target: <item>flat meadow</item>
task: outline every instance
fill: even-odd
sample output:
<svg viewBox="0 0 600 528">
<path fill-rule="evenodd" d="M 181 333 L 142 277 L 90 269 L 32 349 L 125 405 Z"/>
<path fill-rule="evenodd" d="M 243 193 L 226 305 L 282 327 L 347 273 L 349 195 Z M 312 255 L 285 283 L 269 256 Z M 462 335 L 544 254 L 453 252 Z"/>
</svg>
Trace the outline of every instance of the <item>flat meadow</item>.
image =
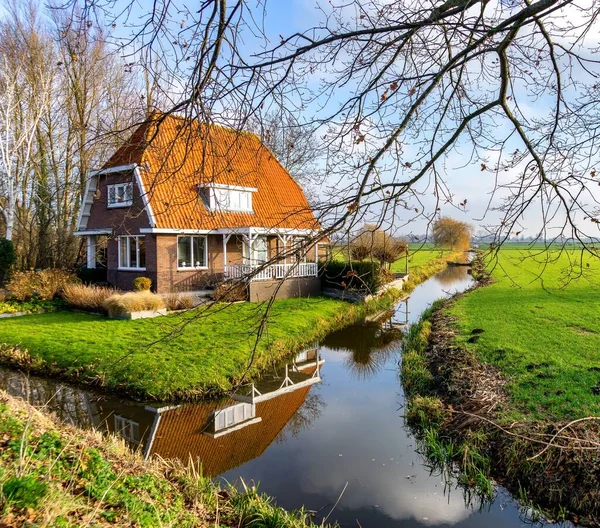
<svg viewBox="0 0 600 528">
<path fill-rule="evenodd" d="M 495 283 L 478 289 L 459 299 L 450 309 L 450 314 L 457 318 L 458 343 L 475 352 L 480 360 L 493 365 L 509 380 L 506 387 L 513 405 L 506 419 L 538 419 L 553 420 L 574 419 L 600 414 L 600 268 L 600 260 L 578 249 L 562 250 L 510 245 L 487 257 L 487 266 Z M 476 338 L 471 332 L 476 329 L 484 330 Z"/>
</svg>

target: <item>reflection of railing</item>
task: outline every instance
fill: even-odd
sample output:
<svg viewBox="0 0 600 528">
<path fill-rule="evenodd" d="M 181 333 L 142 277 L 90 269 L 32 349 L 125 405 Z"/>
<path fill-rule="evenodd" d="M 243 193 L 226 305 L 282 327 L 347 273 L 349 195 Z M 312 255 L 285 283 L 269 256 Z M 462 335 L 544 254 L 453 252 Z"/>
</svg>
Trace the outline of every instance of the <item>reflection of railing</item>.
<svg viewBox="0 0 600 528">
<path fill-rule="evenodd" d="M 320 368 L 324 361 L 319 356 L 317 349 L 313 361 L 302 364 L 295 361 L 291 364 L 286 364 L 283 379 L 279 376 L 269 379 L 264 379 L 260 381 L 246 385 L 245 390 L 238 392 L 231 397 L 237 401 L 254 404 L 277 397 L 282 394 L 289 392 L 320 382 Z M 303 370 L 308 369 L 315 369 L 308 373 Z"/>
<path fill-rule="evenodd" d="M 252 280 L 267 280 L 300 277 L 316 277 L 318 273 L 318 264 L 314 262 L 307 262 L 305 263 L 281 264 L 262 265 L 236 264 L 225 265 L 224 270 L 225 278 L 236 279 L 240 279 L 248 277 Z"/>
</svg>

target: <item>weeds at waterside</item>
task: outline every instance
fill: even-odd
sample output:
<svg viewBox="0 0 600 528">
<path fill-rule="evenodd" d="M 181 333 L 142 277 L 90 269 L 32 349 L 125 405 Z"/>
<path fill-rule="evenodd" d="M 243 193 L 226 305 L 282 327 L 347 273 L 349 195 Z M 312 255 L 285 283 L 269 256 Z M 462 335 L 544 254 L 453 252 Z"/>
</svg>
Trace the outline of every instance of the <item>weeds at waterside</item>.
<svg viewBox="0 0 600 528">
<path fill-rule="evenodd" d="M 431 470 L 448 476 L 455 475 L 461 485 L 472 489 L 483 498 L 491 498 L 493 494 L 493 486 L 490 476 L 490 461 L 485 451 L 484 437 L 474 432 L 462 441 L 443 431 L 444 427 L 451 419 L 452 412 L 436 393 L 436 381 L 429 367 L 426 354 L 431 332 L 431 325 L 429 318 L 440 303 L 436 303 L 432 308 L 425 312 L 421 321 L 411 327 L 405 341 L 402 358 L 401 377 L 408 403 L 405 416 L 407 423 L 416 433 L 419 444 L 419 449 L 431 466 Z"/>
</svg>

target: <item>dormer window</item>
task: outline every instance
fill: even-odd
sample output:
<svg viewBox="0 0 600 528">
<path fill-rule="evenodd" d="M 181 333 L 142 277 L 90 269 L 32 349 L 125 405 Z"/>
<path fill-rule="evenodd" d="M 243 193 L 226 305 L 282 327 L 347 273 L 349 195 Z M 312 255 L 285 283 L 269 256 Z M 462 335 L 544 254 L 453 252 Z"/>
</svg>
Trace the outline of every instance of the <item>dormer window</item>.
<svg viewBox="0 0 600 528">
<path fill-rule="evenodd" d="M 210 210 L 219 211 L 253 213 L 252 194 L 258 190 L 255 188 L 214 184 L 210 184 L 199 188 L 198 192 L 204 203 Z"/>
<path fill-rule="evenodd" d="M 107 185 L 107 208 L 128 207 L 133 204 L 133 182 L 129 182 L 125 183 Z"/>
</svg>

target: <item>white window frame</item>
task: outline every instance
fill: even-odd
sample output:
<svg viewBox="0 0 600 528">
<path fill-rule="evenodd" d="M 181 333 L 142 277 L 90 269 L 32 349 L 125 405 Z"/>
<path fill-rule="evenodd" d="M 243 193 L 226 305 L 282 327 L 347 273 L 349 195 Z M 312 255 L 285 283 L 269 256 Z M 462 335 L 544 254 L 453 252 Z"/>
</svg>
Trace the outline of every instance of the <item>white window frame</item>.
<svg viewBox="0 0 600 528">
<path fill-rule="evenodd" d="M 126 270 L 145 271 L 147 267 L 143 266 L 144 267 L 139 266 L 140 256 L 140 250 L 138 240 L 141 238 L 145 239 L 145 235 L 120 235 L 117 240 L 118 252 L 118 270 Z M 121 266 L 121 239 L 127 238 L 127 257 L 129 260 L 130 254 L 130 250 L 131 240 L 135 238 L 136 250 L 136 266 Z"/>
<path fill-rule="evenodd" d="M 177 238 L 177 249 L 176 253 L 177 263 L 177 271 L 200 270 L 208 270 L 208 237 L 205 235 L 178 235 Z M 191 246 L 190 252 L 192 259 L 192 263 L 196 260 L 193 253 L 194 245 L 192 239 L 195 238 L 204 238 L 204 259 L 205 265 L 201 266 L 197 266 L 193 265 L 182 267 L 179 266 L 179 238 L 189 238 Z"/>
<path fill-rule="evenodd" d="M 107 208 L 115 208 L 128 207 L 132 206 L 133 202 L 133 182 L 126 182 L 120 183 L 107 185 Z M 116 201 L 111 203 L 110 198 L 111 194 L 111 190 L 114 190 L 114 194 L 115 198 L 119 195 L 120 189 L 122 189 L 123 196 L 129 196 L 131 199 L 118 202 Z"/>
<path fill-rule="evenodd" d="M 116 414 L 114 415 L 115 433 L 123 438 L 128 441 L 135 444 L 139 444 L 140 440 L 139 429 L 139 423 Z M 127 435 L 126 431 L 130 432 Z"/>
<path fill-rule="evenodd" d="M 252 195 L 252 191 L 248 190 L 238 189 L 216 188 L 218 189 L 211 189 L 210 197 L 211 207 L 212 209 L 221 211 L 251 213 L 253 212 Z M 241 206 L 242 198 L 243 196 L 246 207 Z M 235 198 L 237 202 L 235 206 L 232 205 L 232 199 Z"/>
</svg>

